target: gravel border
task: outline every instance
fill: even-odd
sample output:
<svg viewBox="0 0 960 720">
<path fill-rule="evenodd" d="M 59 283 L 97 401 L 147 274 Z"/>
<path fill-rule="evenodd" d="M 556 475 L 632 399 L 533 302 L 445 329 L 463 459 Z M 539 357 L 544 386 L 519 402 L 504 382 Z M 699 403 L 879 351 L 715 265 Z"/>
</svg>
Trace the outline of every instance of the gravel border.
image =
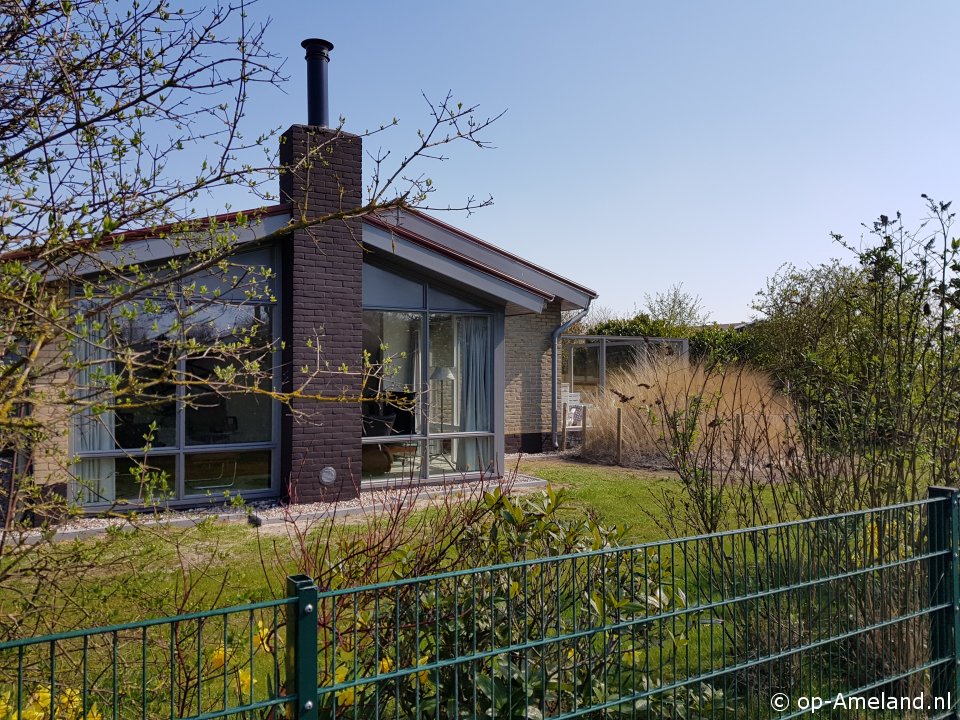
<svg viewBox="0 0 960 720">
<path fill-rule="evenodd" d="M 165 511 L 154 514 L 134 513 L 104 517 L 74 517 L 63 522 L 52 529 L 54 541 L 68 541 L 104 535 L 112 530 L 127 531 L 149 526 L 187 527 L 211 520 L 223 524 L 248 524 L 257 527 L 330 519 L 353 517 L 404 507 L 451 495 L 470 496 L 498 488 L 506 492 L 527 491 L 547 487 L 547 481 L 518 473 L 514 477 L 479 481 L 378 488 L 363 490 L 358 497 L 335 501 L 297 504 L 284 504 L 279 501 L 253 501 L 239 510 L 222 506 L 181 511 Z M 18 539 L 29 544 L 37 543 L 45 536 L 39 529 L 23 533 Z"/>
</svg>

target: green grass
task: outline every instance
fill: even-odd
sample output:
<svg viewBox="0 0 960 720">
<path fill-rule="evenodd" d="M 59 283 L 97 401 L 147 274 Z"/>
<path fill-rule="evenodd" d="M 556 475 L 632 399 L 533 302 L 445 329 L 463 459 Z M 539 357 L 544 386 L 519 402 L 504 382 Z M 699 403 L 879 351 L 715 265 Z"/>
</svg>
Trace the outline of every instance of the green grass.
<svg viewBox="0 0 960 720">
<path fill-rule="evenodd" d="M 521 461 L 518 471 L 549 481 L 555 488 L 565 488 L 576 510 L 595 511 L 604 524 L 627 528 L 627 535 L 632 541 L 643 542 L 664 538 L 666 534 L 656 521 L 659 506 L 658 501 L 665 496 L 677 496 L 681 489 L 675 475 L 665 471 L 643 470 L 597 465 L 566 460 L 528 457 Z"/>
<path fill-rule="evenodd" d="M 56 613 L 39 615 L 30 612 L 32 592 L 46 592 L 27 580 L 17 593 L 11 584 L 0 582 L 0 617 L 37 617 L 36 621 L 22 624 L 16 635 L 44 634 L 66 627 L 101 625 L 172 614 L 178 609 L 193 610 L 254 602 L 272 597 L 271 585 L 282 593 L 285 574 L 298 571 L 291 559 L 291 541 L 283 528 L 261 533 L 251 526 L 207 521 L 191 527 L 144 527 L 127 532 L 113 532 L 87 539 L 59 542 L 30 560 L 39 567 L 59 564 L 58 553 L 71 558 L 68 564 L 81 569 L 56 582 Z M 665 534 L 654 521 L 658 496 L 677 492 L 680 484 L 667 473 L 633 470 L 543 458 L 522 461 L 519 471 L 538 476 L 567 491 L 570 502 L 568 513 L 594 512 L 603 524 L 627 528 L 629 541 L 639 542 L 663 538 Z M 184 602 L 185 585 L 189 597 Z"/>
</svg>

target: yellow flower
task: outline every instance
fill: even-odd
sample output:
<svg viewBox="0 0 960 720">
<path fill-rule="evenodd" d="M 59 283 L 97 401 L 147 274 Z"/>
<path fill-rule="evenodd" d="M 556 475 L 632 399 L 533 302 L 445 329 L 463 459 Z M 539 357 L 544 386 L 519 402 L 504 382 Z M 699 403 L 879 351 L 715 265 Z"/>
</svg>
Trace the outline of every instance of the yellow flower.
<svg viewBox="0 0 960 720">
<path fill-rule="evenodd" d="M 257 623 L 256 646 L 259 649 L 270 651 L 270 641 L 273 634 L 272 630 L 264 625 L 262 621 L 258 620 Z"/>
<path fill-rule="evenodd" d="M 6 718 L 15 712 L 15 705 L 11 704 L 10 700 L 11 698 L 11 691 L 7 691 L 6 693 L 0 694 L 0 718 Z"/>
<path fill-rule="evenodd" d="M 62 687 L 56 689 L 55 705 L 53 713 L 54 720 L 103 720 L 98 711 L 94 708 L 84 716 L 82 694 L 74 688 Z M 22 709 L 21 717 L 25 720 L 51 720 L 51 700 L 52 694 L 49 686 L 39 686 L 34 691 Z M 10 701 L 11 692 L 0 695 L 0 718 L 5 719 L 16 715 L 16 708 Z"/>
<path fill-rule="evenodd" d="M 214 671 L 222 669 L 226 663 L 227 658 L 225 649 L 223 645 L 221 645 L 216 649 L 214 650 L 209 659 L 210 665 Z"/>
<path fill-rule="evenodd" d="M 48 714 L 49 706 L 45 709 L 43 709 L 33 704 L 29 704 L 22 710 L 22 720 L 48 720 L 49 716 Z"/>
<path fill-rule="evenodd" d="M 353 705 L 356 699 L 356 689 L 352 687 L 341 690 L 336 693 L 336 702 L 343 707 L 348 707 Z M 336 668 L 335 673 L 335 680 L 337 684 L 345 682 L 348 678 L 350 671 L 347 666 L 341 665 Z"/>
<path fill-rule="evenodd" d="M 50 708 L 51 696 L 50 689 L 44 685 L 36 689 L 30 697 L 22 713 L 23 720 L 49 720 L 50 716 Z"/>
<path fill-rule="evenodd" d="M 82 696 L 80 692 L 73 688 L 66 687 L 59 689 L 57 694 L 56 713 L 58 720 L 70 718 L 75 718 L 82 713 Z"/>
<path fill-rule="evenodd" d="M 427 690 L 431 690 L 433 685 L 430 679 L 432 672 L 429 670 L 423 670 L 416 673 L 411 676 L 411 683 L 415 689 L 416 688 L 421 686 Z M 429 656 L 424 656 L 419 659 L 417 665 L 420 666 L 428 664 L 430 660 Z"/>
<path fill-rule="evenodd" d="M 356 697 L 356 690 L 352 686 L 351 688 L 347 688 L 341 691 L 336 694 L 337 703 L 342 707 L 349 707 L 354 704 Z"/>
<path fill-rule="evenodd" d="M 257 683 L 256 679 L 251 677 L 251 672 L 247 669 L 242 669 L 237 671 L 237 680 L 241 695 L 248 696 L 251 688 L 251 681 L 254 685 Z"/>
<path fill-rule="evenodd" d="M 644 659 L 644 653 L 634 649 L 633 651 L 625 652 L 622 657 L 624 663 L 629 666 L 638 666 L 643 665 Z"/>
<path fill-rule="evenodd" d="M 86 714 L 84 720 L 103 720 L 103 717 L 98 708 L 96 704 L 93 704 Z"/>
<path fill-rule="evenodd" d="M 378 668 L 380 674 L 386 674 L 392 671 L 394 667 L 394 663 L 392 659 L 388 657 L 385 657 L 380 660 Z"/>
</svg>

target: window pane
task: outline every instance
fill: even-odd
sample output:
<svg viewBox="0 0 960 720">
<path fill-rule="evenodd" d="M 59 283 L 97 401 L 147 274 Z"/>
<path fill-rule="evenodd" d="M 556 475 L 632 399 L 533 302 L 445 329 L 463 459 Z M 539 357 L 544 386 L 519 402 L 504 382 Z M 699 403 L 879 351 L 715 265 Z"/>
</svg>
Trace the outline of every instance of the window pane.
<svg viewBox="0 0 960 720">
<path fill-rule="evenodd" d="M 492 431 L 492 361 L 489 318 L 485 316 L 474 316 L 443 314 L 430 314 L 430 431 L 437 433 L 480 431 Z"/>
<path fill-rule="evenodd" d="M 365 307 L 385 307 L 418 309 L 424 307 L 424 284 L 366 263 L 364 263 L 362 273 L 362 302 Z"/>
<path fill-rule="evenodd" d="M 270 348 L 272 340 L 272 306 L 259 304 L 249 304 L 243 305 L 211 302 L 192 308 L 184 318 L 184 329 L 187 337 L 202 345 L 215 343 L 237 345 L 241 345 L 263 352 Z"/>
<path fill-rule="evenodd" d="M 362 479 L 389 479 L 418 481 L 420 477 L 421 456 L 422 442 L 393 442 L 392 443 L 366 444 L 362 446 Z"/>
<path fill-rule="evenodd" d="M 428 440 L 428 473 L 430 477 L 456 476 L 465 473 L 482 471 L 486 474 L 495 474 L 497 470 L 493 450 L 493 439 L 489 437 L 460 437 Z"/>
<path fill-rule="evenodd" d="M 176 445 L 176 387 L 170 382 L 176 371 L 176 361 L 179 351 L 176 335 L 179 324 L 178 310 L 174 302 L 164 299 L 148 299 L 125 305 L 113 321 L 114 373 L 120 380 L 121 393 L 115 399 L 114 423 L 115 447 L 125 449 L 142 449 L 149 443 L 154 447 L 170 447 Z"/>
<path fill-rule="evenodd" d="M 607 378 L 616 371 L 630 371 L 637 365 L 647 360 L 647 353 L 644 345 L 636 344 L 616 344 L 608 342 L 606 346 L 605 367 Z"/>
<path fill-rule="evenodd" d="M 271 302 L 276 294 L 276 276 L 272 266 L 272 254 L 268 247 L 234 256 L 227 262 L 225 267 L 216 266 L 190 275 L 182 281 L 182 292 L 187 301 L 199 305 L 206 300 L 221 300 Z"/>
<path fill-rule="evenodd" d="M 83 457 L 78 464 L 78 499 L 87 503 L 105 503 L 120 498 L 139 503 L 180 498 L 175 470 L 186 463 L 186 492 L 195 496 L 221 490 L 233 491 L 270 489 L 272 451 L 259 449 L 240 452 L 202 454 L 194 449 L 199 445 L 268 443 L 274 440 L 272 399 L 255 391 L 273 388 L 275 340 L 273 322 L 277 288 L 270 250 L 258 250 L 233 257 L 227 267 L 211 269 L 143 295 L 91 318 L 76 347 L 78 399 L 90 407 L 82 407 L 77 414 L 73 446 L 79 454 L 125 449 L 142 453 L 146 442 L 158 449 L 180 449 L 178 454 L 156 456 L 151 450 L 150 465 L 161 470 L 160 481 L 141 471 L 135 459 Z"/>
<path fill-rule="evenodd" d="M 435 287 L 431 286 L 428 292 L 429 305 L 431 309 L 442 310 L 483 310 L 483 308 L 472 301 L 443 291 Z"/>
<path fill-rule="evenodd" d="M 144 464 L 143 458 L 90 458 L 82 460 L 77 467 L 76 478 L 78 500 L 84 503 L 100 503 L 120 501 L 149 504 L 169 499 L 175 494 L 175 478 L 176 458 L 172 456 L 150 456 Z"/>
<path fill-rule="evenodd" d="M 364 311 L 363 348 L 368 364 L 368 376 L 365 383 L 365 395 L 368 399 L 363 404 L 363 432 L 365 436 L 408 435 L 418 433 L 418 390 L 421 375 L 420 354 L 422 313 Z"/>
<path fill-rule="evenodd" d="M 221 352 L 211 358 L 202 354 L 186 359 L 185 372 L 187 380 L 210 382 L 189 391 L 185 398 L 185 432 L 187 445 L 197 445 L 268 442 L 273 438 L 272 402 L 268 395 L 242 391 L 243 387 L 271 389 L 273 380 L 271 309 L 265 306 L 221 306 L 205 308 L 201 313 L 205 321 L 191 327 L 188 332 L 203 346 L 219 343 L 224 350 L 228 347 L 229 358 L 223 358 Z"/>
<path fill-rule="evenodd" d="M 185 495 L 221 494 L 225 492 L 235 492 L 248 490 L 269 489 L 271 472 L 271 451 L 256 451 L 252 452 L 225 452 L 188 454 L 185 458 Z"/>
<path fill-rule="evenodd" d="M 573 367 L 573 385 L 571 390 L 578 392 L 591 392 L 596 390 L 599 384 L 600 362 L 600 347 L 596 345 L 588 345 L 586 346 L 574 346 L 572 351 Z"/>
</svg>

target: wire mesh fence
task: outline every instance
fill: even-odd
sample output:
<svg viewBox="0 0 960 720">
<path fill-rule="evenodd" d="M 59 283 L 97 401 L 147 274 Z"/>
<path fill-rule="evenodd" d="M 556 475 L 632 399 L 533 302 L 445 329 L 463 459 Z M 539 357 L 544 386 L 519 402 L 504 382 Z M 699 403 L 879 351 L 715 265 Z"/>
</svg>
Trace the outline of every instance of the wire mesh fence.
<svg viewBox="0 0 960 720">
<path fill-rule="evenodd" d="M 0 719 L 5 720 L 102 720 L 106 718 L 185 718 L 254 717 L 297 699 L 285 696 L 282 662 L 285 638 L 280 634 L 286 623 L 287 608 L 296 600 L 285 599 L 274 601 L 4 643 L 0 647 Z"/>
<path fill-rule="evenodd" d="M 955 717 L 957 702 L 957 604 L 960 599 L 956 554 L 960 546 L 958 491 L 933 489 L 928 500 L 810 520 L 520 562 L 321 592 L 305 577 L 291 579 L 288 598 L 272 602 L 0 644 L 0 718 L 334 718 L 571 718 L 575 717 L 688 718 L 791 718 L 809 714 L 812 709 L 849 711 L 853 717 Z"/>
<path fill-rule="evenodd" d="M 949 547 L 928 541 L 943 536 L 953 521 L 938 511 L 954 501 L 938 499 L 814 520 L 510 564 L 320 594 L 320 707 L 332 717 L 454 717 L 563 718 L 602 714 L 635 717 L 788 718 L 807 714 L 812 697 L 835 701 L 839 693 L 859 701 L 880 694 L 908 698 L 926 696 L 932 706 L 937 692 L 949 690 L 938 678 L 956 662 L 951 642 L 934 647 L 930 628 L 952 618 L 953 604 L 930 583 L 931 569 L 942 576 L 952 558 Z"/>
</svg>

